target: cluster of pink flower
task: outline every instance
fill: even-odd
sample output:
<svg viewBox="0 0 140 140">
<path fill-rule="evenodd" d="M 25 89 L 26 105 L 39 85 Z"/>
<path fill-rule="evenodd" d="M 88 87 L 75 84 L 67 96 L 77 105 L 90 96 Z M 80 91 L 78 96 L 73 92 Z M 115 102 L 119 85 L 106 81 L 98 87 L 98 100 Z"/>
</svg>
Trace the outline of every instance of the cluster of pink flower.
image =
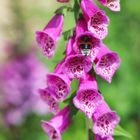
<svg viewBox="0 0 140 140">
<path fill-rule="evenodd" d="M 50 137 L 51 140 L 61 140 L 61 135 L 64 130 L 68 127 L 72 116 L 71 111 L 72 107 L 69 105 L 60 111 L 59 110 L 59 100 L 64 101 L 70 91 L 70 84 L 73 79 L 79 79 L 79 88 L 75 96 L 72 100 L 75 107 L 85 113 L 87 117 L 92 119 L 94 123 L 93 130 L 96 140 L 112 140 L 115 126 L 119 123 L 120 119 L 116 112 L 112 111 L 103 98 L 98 89 L 97 83 L 94 72 L 110 83 L 115 72 L 119 67 L 120 63 L 120 59 L 117 53 L 112 51 L 103 44 L 102 40 L 107 36 L 108 32 L 109 19 L 104 11 L 99 9 L 99 7 L 91 0 L 81 0 L 79 4 L 83 14 L 79 16 L 73 35 L 71 35 L 68 41 L 66 48 L 66 55 L 64 59 L 57 65 L 53 73 L 47 74 L 47 87 L 44 89 L 40 89 L 40 95 L 43 100 L 49 105 L 53 113 L 56 113 L 53 118 L 49 121 L 42 121 L 42 126 L 45 131 Z M 62 32 L 64 18 L 64 14 L 56 14 L 50 21 L 44 29 L 43 31 L 36 31 L 36 39 L 39 45 L 43 50 L 44 54 L 49 58 L 53 56 L 56 48 L 56 42 L 60 36 Z M 102 4 L 114 11 L 119 11 L 120 7 L 119 0 L 99 0 Z M 69 2 L 69 0 L 56 0 L 59 2 Z"/>
<path fill-rule="evenodd" d="M 0 108 L 4 111 L 3 113 L 6 124 L 11 125 L 20 125 L 25 119 L 28 114 L 32 112 L 39 114 L 46 114 L 48 111 L 48 106 L 41 100 L 39 95 L 38 94 L 38 88 L 41 87 L 45 87 L 45 78 L 44 78 L 48 70 L 47 69 L 36 57 L 34 53 L 28 53 L 30 54 L 18 55 L 20 56 L 15 56 L 9 60 L 10 61 L 1 67 L 0 72 L 0 82 L 1 88 L 0 86 L 1 93 L 1 97 L 2 99 L 0 103 Z"/>
</svg>

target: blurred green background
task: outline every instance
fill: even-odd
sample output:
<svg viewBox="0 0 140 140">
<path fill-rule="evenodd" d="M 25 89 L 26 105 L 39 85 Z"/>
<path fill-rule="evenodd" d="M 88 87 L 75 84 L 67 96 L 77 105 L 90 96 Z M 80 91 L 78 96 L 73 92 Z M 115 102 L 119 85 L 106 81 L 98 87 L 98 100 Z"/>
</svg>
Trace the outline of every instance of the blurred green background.
<svg viewBox="0 0 140 140">
<path fill-rule="evenodd" d="M 138 0 L 121 0 L 121 12 L 112 12 L 102 6 L 98 3 L 100 7 L 106 10 L 107 14 L 110 18 L 109 33 L 104 42 L 109 48 L 119 53 L 122 63 L 119 69 L 115 75 L 113 79 L 111 84 L 109 84 L 105 81 L 104 81 L 99 77 L 97 77 L 98 81 L 99 89 L 102 93 L 105 99 L 108 103 L 112 109 L 117 111 L 121 118 L 120 124 L 122 127 L 133 135 L 134 140 L 140 140 L 140 52 L 140 4 Z M 0 38 L 1 36 L 0 45 L 0 62 L 4 64 L 7 54 L 3 51 L 5 42 L 9 41 L 14 42 L 18 34 L 16 31 L 18 25 L 20 24 L 19 29 L 24 32 L 24 40 L 25 41 L 21 40 L 21 45 L 26 45 L 33 44 L 37 49 L 38 47 L 35 41 L 34 31 L 42 29 L 53 15 L 53 13 L 57 7 L 61 6 L 63 4 L 56 3 L 55 0 L 0 0 L 1 13 L 0 14 Z M 0 118 L 0 140 L 47 140 L 48 138 L 41 128 L 40 123 L 40 119 L 46 119 L 50 118 L 50 115 L 42 116 L 41 117 L 33 114 L 31 114 L 26 120 L 24 124 L 20 126 L 15 127 L 12 131 L 3 124 L 2 118 Z M 75 140 L 79 139 L 82 140 L 86 140 L 87 136 L 86 128 L 85 123 L 85 116 L 80 111 L 74 119 L 70 127 L 63 135 L 63 140 Z M 52 71 L 57 63 L 64 57 L 62 54 L 64 51 L 66 44 L 62 37 L 60 39 L 57 51 L 53 59 L 49 60 L 44 56 L 39 49 L 39 58 L 45 63 L 48 68 Z M 65 21 L 65 25 L 64 30 L 70 29 L 74 24 L 74 20 L 71 14 L 67 14 Z M 128 138 L 122 137 L 115 137 L 115 140 L 129 140 Z M 12 7 L 16 6 L 20 6 L 19 11 Z M 25 26 L 26 30 L 21 27 Z"/>
</svg>

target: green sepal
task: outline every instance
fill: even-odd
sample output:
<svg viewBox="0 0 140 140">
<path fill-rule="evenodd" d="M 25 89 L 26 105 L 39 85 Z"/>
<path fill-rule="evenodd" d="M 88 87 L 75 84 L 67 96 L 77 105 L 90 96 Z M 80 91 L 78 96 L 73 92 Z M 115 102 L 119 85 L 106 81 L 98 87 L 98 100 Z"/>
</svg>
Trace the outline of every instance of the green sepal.
<svg viewBox="0 0 140 140">
<path fill-rule="evenodd" d="M 75 0 L 73 8 L 75 21 L 76 23 L 79 17 L 80 8 L 80 4 L 79 4 L 78 0 Z"/>
<path fill-rule="evenodd" d="M 62 34 L 64 38 L 64 40 L 68 40 L 72 34 L 73 33 L 73 29 L 70 29 L 66 31 L 62 33 Z"/>
<path fill-rule="evenodd" d="M 120 125 L 117 125 L 114 131 L 114 136 L 121 136 L 126 137 L 130 139 L 133 139 L 132 135 L 121 127 Z"/>
<path fill-rule="evenodd" d="M 55 13 L 56 14 L 64 14 L 62 15 L 66 16 L 67 12 L 72 12 L 74 10 L 70 7 L 66 6 L 62 6 L 56 10 Z"/>
<path fill-rule="evenodd" d="M 72 117 L 73 116 L 77 114 L 78 110 L 74 105 L 73 103 L 73 99 L 75 96 L 76 92 L 73 92 L 69 98 L 64 101 L 64 103 L 69 104 L 71 111 L 70 113 Z"/>
</svg>

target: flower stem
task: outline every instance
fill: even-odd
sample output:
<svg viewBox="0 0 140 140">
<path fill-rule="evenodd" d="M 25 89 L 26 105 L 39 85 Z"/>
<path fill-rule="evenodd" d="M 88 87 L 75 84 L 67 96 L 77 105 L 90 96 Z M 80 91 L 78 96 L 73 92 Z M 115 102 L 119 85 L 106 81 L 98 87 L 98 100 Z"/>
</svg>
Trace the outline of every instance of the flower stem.
<svg viewBox="0 0 140 140">
<path fill-rule="evenodd" d="M 86 121 L 87 135 L 87 139 L 90 140 L 94 140 L 94 135 L 92 130 L 93 124 L 92 119 L 90 119 L 86 117 Z"/>
</svg>

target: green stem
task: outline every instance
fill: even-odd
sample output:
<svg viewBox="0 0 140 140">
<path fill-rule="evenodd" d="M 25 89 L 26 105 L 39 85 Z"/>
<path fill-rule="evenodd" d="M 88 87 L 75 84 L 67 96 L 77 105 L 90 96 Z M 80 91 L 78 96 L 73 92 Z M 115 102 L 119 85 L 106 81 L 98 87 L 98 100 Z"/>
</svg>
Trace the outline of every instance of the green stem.
<svg viewBox="0 0 140 140">
<path fill-rule="evenodd" d="M 92 130 L 93 124 L 92 119 L 90 119 L 86 117 L 86 121 L 87 133 L 87 139 L 90 140 L 94 140 L 94 135 Z"/>
</svg>

